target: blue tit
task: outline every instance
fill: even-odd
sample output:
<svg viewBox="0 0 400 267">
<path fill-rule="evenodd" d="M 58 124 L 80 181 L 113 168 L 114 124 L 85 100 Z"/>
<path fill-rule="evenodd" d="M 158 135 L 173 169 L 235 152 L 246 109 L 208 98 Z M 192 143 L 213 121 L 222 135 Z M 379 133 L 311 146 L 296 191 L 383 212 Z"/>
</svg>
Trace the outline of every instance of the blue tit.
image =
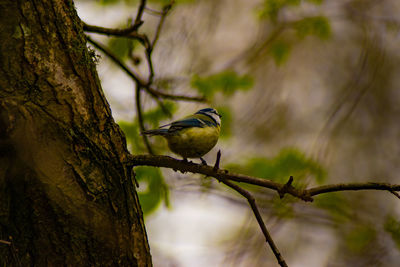
<svg viewBox="0 0 400 267">
<path fill-rule="evenodd" d="M 149 130 L 141 133 L 149 136 L 158 135 L 166 138 L 170 150 L 175 153 L 181 156 L 186 160 L 189 158 L 198 158 L 206 165 L 205 161 L 202 157 L 212 149 L 216 144 L 219 138 L 221 123 L 221 117 L 215 109 L 211 108 L 205 108 L 198 111 L 194 114 L 160 127 L 159 129 Z"/>
</svg>

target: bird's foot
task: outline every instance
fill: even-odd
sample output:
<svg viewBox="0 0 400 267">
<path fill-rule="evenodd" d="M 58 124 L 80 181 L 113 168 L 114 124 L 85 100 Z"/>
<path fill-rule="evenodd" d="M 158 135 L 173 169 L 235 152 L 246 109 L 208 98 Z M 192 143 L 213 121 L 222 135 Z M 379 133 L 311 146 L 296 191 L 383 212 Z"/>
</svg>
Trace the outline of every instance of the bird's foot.
<svg viewBox="0 0 400 267">
<path fill-rule="evenodd" d="M 188 159 L 187 158 L 183 158 L 183 160 L 182 161 L 186 163 L 192 163 L 192 161 L 188 161 Z"/>
<path fill-rule="evenodd" d="M 208 166 L 207 165 L 207 163 L 201 156 L 200 159 L 202 163 L 202 165 Z"/>
</svg>

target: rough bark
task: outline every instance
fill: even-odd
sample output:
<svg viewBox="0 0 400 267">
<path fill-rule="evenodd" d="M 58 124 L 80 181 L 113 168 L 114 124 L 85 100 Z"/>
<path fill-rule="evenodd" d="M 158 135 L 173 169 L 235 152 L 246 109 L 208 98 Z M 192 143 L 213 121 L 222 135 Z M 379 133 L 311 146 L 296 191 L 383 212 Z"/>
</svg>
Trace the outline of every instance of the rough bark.
<svg viewBox="0 0 400 267">
<path fill-rule="evenodd" d="M 123 163 L 128 154 L 123 134 L 111 116 L 111 111 L 102 92 L 93 61 L 93 54 L 87 49 L 81 23 L 77 15 L 72 1 L 40 0 L 0 0 L 0 186 L 0 239 L 9 241 L 12 236 L 12 246 L 0 243 L 0 266 L 99 266 L 125 265 L 134 266 L 151 266 L 151 259 L 141 211 L 130 170 Z"/>
</svg>

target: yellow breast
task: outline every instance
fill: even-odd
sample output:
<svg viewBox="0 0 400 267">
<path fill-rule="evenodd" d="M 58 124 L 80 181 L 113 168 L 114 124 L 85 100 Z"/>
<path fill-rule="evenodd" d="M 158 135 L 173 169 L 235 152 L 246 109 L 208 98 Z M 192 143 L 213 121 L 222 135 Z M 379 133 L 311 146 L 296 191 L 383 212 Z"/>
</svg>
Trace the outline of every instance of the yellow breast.
<svg viewBox="0 0 400 267">
<path fill-rule="evenodd" d="M 188 128 L 180 131 L 175 135 L 170 136 L 166 136 L 170 150 L 175 153 L 182 156 L 184 158 L 197 158 L 201 157 L 210 151 L 217 143 L 220 131 L 220 127 L 206 127 L 202 128 L 198 127 L 194 127 L 192 128 Z"/>
</svg>

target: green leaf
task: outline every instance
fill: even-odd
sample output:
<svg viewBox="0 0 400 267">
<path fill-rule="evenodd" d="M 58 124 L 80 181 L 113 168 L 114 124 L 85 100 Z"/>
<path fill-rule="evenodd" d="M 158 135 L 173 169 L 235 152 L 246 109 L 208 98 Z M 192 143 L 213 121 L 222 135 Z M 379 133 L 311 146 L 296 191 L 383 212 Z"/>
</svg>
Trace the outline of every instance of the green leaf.
<svg viewBox="0 0 400 267">
<path fill-rule="evenodd" d="M 303 38 L 308 35 L 314 35 L 321 39 L 328 39 L 331 35 L 331 29 L 329 21 L 326 17 L 322 16 L 316 16 L 314 17 L 310 17 L 304 18 L 294 23 L 294 28 L 299 36 L 299 37 Z"/>
<path fill-rule="evenodd" d="M 149 0 L 150 3 L 157 3 L 163 6 L 164 6 L 171 3 L 171 0 Z M 194 0 L 175 0 L 174 3 L 175 1 L 174 5 L 179 4 L 188 4 L 193 3 L 196 1 Z"/>
<path fill-rule="evenodd" d="M 332 217 L 335 221 L 340 223 L 347 220 L 351 218 L 352 214 L 352 212 L 350 206 L 348 202 L 343 196 L 341 192 L 337 192 L 339 193 L 332 193 L 319 195 L 314 198 L 314 203 L 318 208 L 326 210 Z"/>
<path fill-rule="evenodd" d="M 121 0 L 98 0 L 97 2 L 101 5 L 110 5 L 119 3 Z"/>
<path fill-rule="evenodd" d="M 155 108 L 145 112 L 143 115 L 144 121 L 151 124 L 153 128 L 159 127 L 160 125 L 159 124 L 161 120 L 165 119 L 170 118 L 169 114 L 170 114 L 172 114 L 176 111 L 177 107 L 176 103 L 172 101 L 166 101 L 164 102 L 164 106 L 169 112 L 170 113 L 168 114 L 164 112 L 164 111 L 159 105 Z"/>
<path fill-rule="evenodd" d="M 271 45 L 270 52 L 272 55 L 275 61 L 276 65 L 280 65 L 286 61 L 290 53 L 291 46 L 287 43 L 282 41 L 276 41 Z"/>
<path fill-rule="evenodd" d="M 257 11 L 258 11 L 258 17 L 261 19 L 268 19 L 272 21 L 272 22 L 276 22 L 277 19 L 280 11 L 287 7 L 294 6 L 298 6 L 305 1 L 297 0 L 264 0 L 260 7 Z M 319 5 L 324 1 L 322 0 L 307 0 L 307 2 L 317 5 Z"/>
<path fill-rule="evenodd" d="M 129 54 L 133 49 L 135 45 L 135 40 L 127 38 L 117 37 L 113 38 L 110 38 L 108 44 L 110 50 L 119 58 L 123 60 L 127 58 L 128 58 Z"/>
<path fill-rule="evenodd" d="M 285 219 L 289 219 L 294 218 L 295 214 L 294 209 L 292 204 L 295 200 L 292 196 L 288 196 L 283 199 L 277 196 L 272 199 L 272 205 L 273 209 L 272 210 L 274 215 L 280 218 Z"/>
<path fill-rule="evenodd" d="M 325 1 L 323 0 L 307 0 L 307 2 L 314 3 L 312 4 L 319 5 L 321 4 Z"/>
<path fill-rule="evenodd" d="M 228 96 L 231 95 L 238 90 L 246 90 L 250 89 L 253 85 L 253 79 L 248 75 L 244 75 L 240 76 L 234 71 L 230 70 L 226 70 L 209 76 L 203 77 L 196 75 L 193 76 L 191 82 L 191 86 L 195 88 L 202 94 L 207 97 L 212 97 L 215 93 L 219 91 Z"/>
<path fill-rule="evenodd" d="M 118 123 L 121 128 L 125 134 L 128 145 L 129 150 L 133 153 L 141 153 L 146 151 L 143 141 L 140 135 L 140 131 L 138 126 L 136 122 L 132 122 L 120 121 Z"/>
<path fill-rule="evenodd" d="M 400 250 L 400 221 L 395 219 L 392 215 L 388 215 L 384 224 L 384 230 L 390 234 L 398 249 Z"/>
<path fill-rule="evenodd" d="M 128 145 L 129 150 L 133 153 L 140 153 L 147 152 L 146 148 L 143 142 L 143 138 L 140 134 L 140 129 L 136 119 L 132 122 L 121 121 L 117 122 L 125 134 Z M 159 105 L 157 107 L 148 111 L 143 113 L 143 117 L 146 124 L 150 124 L 152 128 L 156 128 L 160 126 L 160 121 L 164 119 L 169 118 L 169 114 L 165 113 Z M 152 145 L 156 152 L 163 152 L 166 148 L 164 140 L 160 137 L 159 138 L 155 137 L 152 141 Z M 164 104 L 165 108 L 172 114 L 175 111 L 177 107 L 175 103 L 171 101 L 165 101 Z"/>
<path fill-rule="evenodd" d="M 138 167 L 134 169 L 136 174 L 136 178 L 139 183 L 138 194 L 139 199 L 144 215 L 147 215 L 156 210 L 156 209 L 163 200 L 167 207 L 169 204 L 169 191 L 167 186 L 164 181 L 164 179 L 159 168 L 149 167 Z"/>
<path fill-rule="evenodd" d="M 299 0 L 264 0 L 263 4 L 261 6 L 260 10 L 258 11 L 258 15 L 260 19 L 270 19 L 270 20 L 275 22 L 281 9 L 282 9 L 286 6 L 294 6 L 299 5 L 301 1 Z"/>
<path fill-rule="evenodd" d="M 373 227 L 366 225 L 360 225 L 351 230 L 345 237 L 346 244 L 349 249 L 350 250 L 355 253 L 362 253 L 367 246 L 376 239 L 376 231 Z"/>
<path fill-rule="evenodd" d="M 288 148 L 280 151 L 278 155 L 273 158 L 258 157 L 249 159 L 244 165 L 230 165 L 229 168 L 236 172 L 238 172 L 262 178 L 270 179 L 282 183 L 286 182 L 290 176 L 294 176 L 294 183 L 301 183 L 307 176 L 312 175 L 317 183 L 322 183 L 326 177 L 326 171 L 319 163 L 308 157 L 299 150 L 294 148 Z"/>
</svg>

